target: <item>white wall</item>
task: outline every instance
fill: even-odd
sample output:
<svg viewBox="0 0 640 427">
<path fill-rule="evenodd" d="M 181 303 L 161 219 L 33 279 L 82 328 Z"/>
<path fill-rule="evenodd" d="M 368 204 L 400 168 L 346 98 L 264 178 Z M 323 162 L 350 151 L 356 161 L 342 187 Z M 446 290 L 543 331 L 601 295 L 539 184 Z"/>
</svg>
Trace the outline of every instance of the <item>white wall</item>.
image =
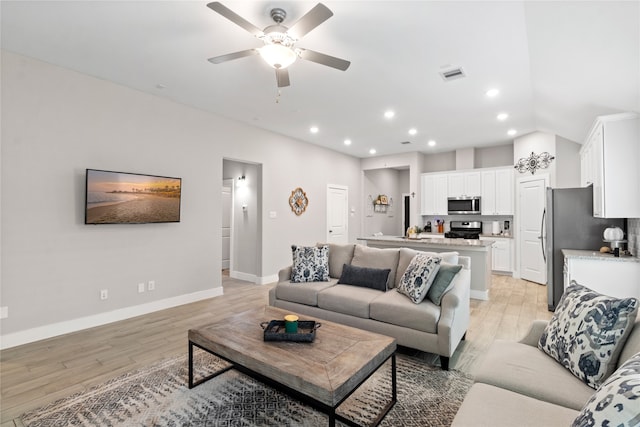
<svg viewBox="0 0 640 427">
<path fill-rule="evenodd" d="M 325 239 L 327 183 L 349 186 L 350 205 L 358 208 L 355 216 L 349 218 L 349 241 L 360 235 L 359 201 L 361 176 L 359 159 L 287 138 L 95 78 L 2 51 L 2 215 L 1 305 L 9 307 L 9 318 L 1 320 L 2 336 L 157 301 L 217 289 L 221 284 L 221 192 L 223 157 L 261 165 L 262 181 L 258 183 L 263 205 L 256 213 L 264 242 L 257 256 L 257 274 L 263 278 L 275 277 L 279 268 L 291 263 L 290 244 L 311 244 Z M 83 225 L 84 172 L 85 167 L 182 177 L 182 219 L 178 224 L 91 226 Z M 298 217 L 292 213 L 287 203 L 291 190 L 299 186 L 307 192 L 310 202 L 306 213 Z M 137 282 L 156 280 L 156 291 L 137 294 Z M 99 301 L 99 289 L 109 288 L 109 300 Z M 269 211 L 277 212 L 276 218 L 269 218 Z"/>
</svg>

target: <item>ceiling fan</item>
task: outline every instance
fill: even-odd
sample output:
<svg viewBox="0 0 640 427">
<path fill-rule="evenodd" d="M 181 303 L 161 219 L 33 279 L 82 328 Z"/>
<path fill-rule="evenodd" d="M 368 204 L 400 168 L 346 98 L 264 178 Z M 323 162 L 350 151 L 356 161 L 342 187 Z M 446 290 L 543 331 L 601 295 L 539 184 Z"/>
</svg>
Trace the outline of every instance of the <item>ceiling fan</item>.
<svg viewBox="0 0 640 427">
<path fill-rule="evenodd" d="M 298 58 L 304 59 L 344 71 L 351 65 L 349 61 L 307 49 L 294 46 L 304 36 L 332 16 L 333 12 L 321 3 L 318 4 L 303 16 L 290 28 L 285 27 L 282 23 L 286 17 L 286 12 L 280 8 L 275 8 L 271 10 L 270 14 L 275 23 L 262 30 L 252 24 L 219 2 L 211 2 L 206 6 L 248 31 L 264 43 L 263 47 L 226 54 L 208 59 L 211 63 L 216 64 L 253 55 L 259 55 L 271 66 L 275 69 L 278 87 L 285 87 L 290 85 L 289 74 L 287 68 Z"/>
</svg>

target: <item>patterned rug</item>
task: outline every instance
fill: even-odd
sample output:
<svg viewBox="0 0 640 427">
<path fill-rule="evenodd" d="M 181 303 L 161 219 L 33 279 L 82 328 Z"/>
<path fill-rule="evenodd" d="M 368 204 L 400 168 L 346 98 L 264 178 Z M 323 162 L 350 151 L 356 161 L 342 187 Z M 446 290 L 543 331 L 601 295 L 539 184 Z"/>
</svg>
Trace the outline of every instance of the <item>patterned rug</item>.
<svg viewBox="0 0 640 427">
<path fill-rule="evenodd" d="M 186 356 L 180 356 L 138 371 L 126 374 L 98 386 L 23 415 L 22 421 L 28 427 L 99 426 L 197 426 L 327 426 L 328 416 L 233 369 L 190 390 L 187 386 L 188 365 Z M 449 426 L 472 382 L 468 375 L 455 370 L 445 371 L 429 365 L 419 357 L 398 353 L 397 360 L 398 401 L 380 424 L 384 426 Z M 364 383 L 339 409 L 340 414 L 361 424 L 371 422 L 389 398 L 391 387 L 391 365 L 389 361 Z M 195 374 L 196 379 L 226 366 L 224 362 L 198 350 L 194 366 L 201 367 Z"/>
</svg>

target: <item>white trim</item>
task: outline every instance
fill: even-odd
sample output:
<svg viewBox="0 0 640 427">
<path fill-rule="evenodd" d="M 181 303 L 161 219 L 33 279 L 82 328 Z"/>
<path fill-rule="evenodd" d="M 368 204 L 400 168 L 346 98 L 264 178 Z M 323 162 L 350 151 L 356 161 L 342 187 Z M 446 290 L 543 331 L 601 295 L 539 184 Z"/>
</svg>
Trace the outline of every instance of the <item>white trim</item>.
<svg viewBox="0 0 640 427">
<path fill-rule="evenodd" d="M 228 269 L 233 271 L 234 263 L 234 231 L 235 195 L 235 191 L 236 181 L 232 178 L 228 179 L 223 179 L 223 188 L 230 188 L 230 211 L 230 232 L 229 237 L 230 241 L 229 256 L 229 265 Z"/>
<path fill-rule="evenodd" d="M 246 281 L 253 283 L 256 283 L 257 276 L 255 274 L 251 274 L 237 271 L 230 270 L 230 277 L 236 279 Z"/>
<path fill-rule="evenodd" d="M 194 302 L 223 295 L 223 290 L 221 286 L 207 290 L 178 296 L 134 306 L 124 308 L 98 314 L 61 322 L 0 336 L 0 349 L 5 349 L 49 338 L 103 325 L 122 320 Z"/>
<path fill-rule="evenodd" d="M 475 290 L 470 290 L 470 298 L 478 300 L 482 300 L 485 301 L 489 300 L 488 291 L 488 290 L 483 291 Z"/>
<path fill-rule="evenodd" d="M 276 274 L 273 275 L 265 276 L 257 278 L 256 283 L 256 284 L 260 285 L 264 285 L 278 282 L 279 278 L 280 277 Z"/>
</svg>

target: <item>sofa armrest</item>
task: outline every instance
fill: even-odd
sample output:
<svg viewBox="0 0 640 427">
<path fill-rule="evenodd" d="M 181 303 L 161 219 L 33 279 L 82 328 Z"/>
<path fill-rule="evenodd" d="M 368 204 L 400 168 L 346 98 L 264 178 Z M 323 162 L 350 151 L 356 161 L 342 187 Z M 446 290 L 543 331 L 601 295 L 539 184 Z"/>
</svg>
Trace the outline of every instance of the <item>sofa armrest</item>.
<svg viewBox="0 0 640 427">
<path fill-rule="evenodd" d="M 548 321 L 544 320 L 534 320 L 531 324 L 529 329 L 527 333 L 519 342 L 530 346 L 537 347 L 540 338 L 542 334 L 548 323 Z"/>
<path fill-rule="evenodd" d="M 282 269 L 278 272 L 278 282 L 283 282 L 291 280 L 292 266 L 289 266 Z"/>
<path fill-rule="evenodd" d="M 454 284 L 452 288 L 444 294 L 441 303 L 441 311 L 440 318 L 438 322 L 438 347 L 441 355 L 451 356 L 467 330 L 470 322 L 470 271 L 464 268 L 454 277 Z"/>
</svg>

